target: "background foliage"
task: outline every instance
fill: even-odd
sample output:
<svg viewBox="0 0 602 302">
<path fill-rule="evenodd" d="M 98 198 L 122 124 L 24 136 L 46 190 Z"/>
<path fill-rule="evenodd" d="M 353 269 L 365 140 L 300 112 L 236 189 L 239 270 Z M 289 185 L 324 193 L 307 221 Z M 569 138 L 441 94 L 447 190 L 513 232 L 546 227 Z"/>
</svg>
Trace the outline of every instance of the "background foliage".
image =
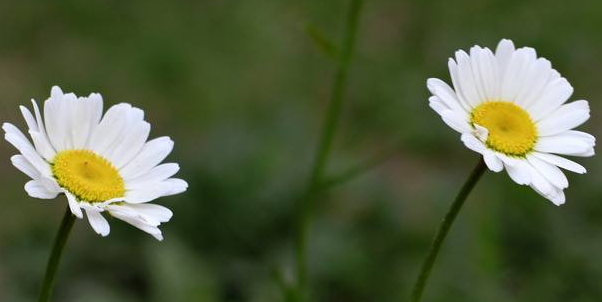
<svg viewBox="0 0 602 302">
<path fill-rule="evenodd" d="M 166 240 L 161 243 L 119 221 L 111 221 L 112 233 L 105 239 L 94 234 L 86 223 L 77 222 L 59 274 L 56 301 L 281 301 L 279 282 L 289 283 L 293 275 L 293 238 L 294 200 L 306 179 L 332 84 L 334 68 L 331 43 L 338 45 L 348 1 L 339 0 L 183 1 L 0 1 L 0 119 L 24 126 L 16 106 L 46 99 L 53 84 L 83 95 L 100 91 L 107 106 L 126 101 L 144 109 L 153 127 L 153 136 L 171 135 L 177 147 L 169 159 L 181 163 L 181 176 L 190 182 L 190 192 L 158 201 L 174 210 L 174 219 L 163 227 Z M 589 99 L 593 118 L 583 129 L 600 137 L 600 82 L 602 78 L 601 1 L 528 1 L 417 1 L 372 0 L 365 3 L 346 105 L 328 170 L 332 175 L 389 150 L 398 150 L 390 160 L 355 179 L 335 187 L 320 201 L 310 236 L 310 274 L 315 301 L 399 301 L 409 295 L 409 288 L 440 218 L 478 157 L 460 144 L 459 136 L 443 124 L 427 104 L 426 77 L 448 78 L 446 60 L 456 50 L 477 44 L 493 48 L 501 38 L 512 38 L 518 46 L 533 46 L 575 86 L 575 98 Z M 590 171 L 586 176 L 569 175 L 568 204 L 557 208 L 530 190 L 513 184 L 505 174 L 488 173 L 477 187 L 451 233 L 426 294 L 427 301 L 570 301 L 574 302 L 599 301 L 602 297 L 601 231 L 602 227 L 602 161 L 595 158 L 580 160 Z M 1 224 L 0 229 L 0 301 L 32 301 L 37 291 L 51 243 L 66 203 L 63 197 L 53 201 L 33 200 L 21 189 L 27 178 L 11 166 L 8 157 L 16 152 L 6 143 L 0 145 Z"/>
</svg>

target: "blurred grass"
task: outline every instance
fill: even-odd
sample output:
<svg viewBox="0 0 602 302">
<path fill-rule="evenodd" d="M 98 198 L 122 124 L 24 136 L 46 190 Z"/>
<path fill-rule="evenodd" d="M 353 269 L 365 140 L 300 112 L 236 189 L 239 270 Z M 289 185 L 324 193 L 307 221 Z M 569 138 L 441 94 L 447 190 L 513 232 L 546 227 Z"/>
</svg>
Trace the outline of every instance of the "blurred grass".
<svg viewBox="0 0 602 302">
<path fill-rule="evenodd" d="M 169 160 L 181 163 L 181 176 L 191 183 L 188 193 L 158 201 L 174 210 L 174 220 L 163 227 L 166 239 L 161 243 L 119 221 L 111 221 L 112 233 L 107 239 L 96 236 L 84 222 L 77 222 L 59 276 L 55 301 L 280 301 L 280 292 L 271 272 L 283 268 L 286 278 L 293 278 L 293 201 L 306 175 L 330 91 L 334 64 L 305 32 L 309 24 L 333 40 L 340 36 L 347 1 L 277 1 L 46 1 L 0 1 L 0 94 L 0 119 L 24 126 L 16 106 L 46 99 L 53 84 L 82 95 L 94 91 L 102 93 L 107 106 L 125 101 L 145 109 L 154 136 L 171 135 L 177 146 Z M 581 129 L 598 136 L 601 123 L 599 119 L 602 40 L 598 40 L 602 3 L 593 0 L 570 4 L 563 1 L 410 1 L 374 0 L 366 3 L 350 80 L 349 99 L 342 118 L 329 173 L 335 174 L 384 150 L 400 149 L 395 158 L 333 190 L 318 203 L 318 215 L 310 233 L 310 276 L 316 301 L 398 301 L 406 296 L 436 226 L 477 156 L 464 148 L 457 137 L 427 106 L 426 77 L 448 78 L 445 61 L 457 49 L 477 45 L 494 47 L 500 38 L 512 38 L 518 46 L 533 46 L 575 86 L 574 99 L 587 98 L 592 108 L 592 120 Z M 569 175 L 568 203 L 558 209 L 527 188 L 518 187 L 502 174 L 487 173 L 468 202 L 446 243 L 425 297 L 429 301 L 600 301 L 601 295 L 602 261 L 598 255 L 602 251 L 601 161 L 595 158 L 579 160 L 590 170 L 586 176 Z M 31 301 L 35 296 L 52 239 L 65 204 L 63 197 L 49 203 L 27 197 L 22 187 L 27 179 L 11 166 L 8 157 L 16 152 L 7 143 L 0 145 L 2 223 L 0 229 L 0 301 Z"/>
</svg>

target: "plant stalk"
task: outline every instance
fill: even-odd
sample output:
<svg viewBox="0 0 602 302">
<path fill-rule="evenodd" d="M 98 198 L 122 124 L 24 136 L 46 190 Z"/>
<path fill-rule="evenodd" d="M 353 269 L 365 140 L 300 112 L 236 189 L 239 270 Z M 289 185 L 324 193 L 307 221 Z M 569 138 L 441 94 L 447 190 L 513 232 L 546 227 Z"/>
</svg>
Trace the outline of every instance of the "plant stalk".
<svg viewBox="0 0 602 302">
<path fill-rule="evenodd" d="M 70 211 L 69 207 L 67 207 L 57 234 L 55 240 L 50 257 L 48 261 L 45 274 L 39 295 L 38 302 L 46 302 L 50 301 L 57 271 L 62 255 L 65 246 L 70 233 L 73 227 L 76 218 Z"/>
<path fill-rule="evenodd" d="M 351 1 L 345 27 L 344 39 L 342 43 L 341 52 L 338 57 L 337 66 L 331 98 L 323 126 L 316 154 L 307 186 L 298 203 L 297 208 L 298 215 L 297 222 L 296 247 L 296 270 L 297 276 L 296 292 L 298 301 L 305 301 L 307 294 L 307 237 L 310 224 L 314 198 L 320 186 L 331 149 L 333 140 L 345 98 L 344 94 L 346 90 L 350 65 L 355 49 L 355 45 L 360 14 L 363 4 L 363 0 L 349 0 Z"/>
<path fill-rule="evenodd" d="M 443 243 L 450 229 L 469 194 L 486 170 L 486 166 L 482 158 L 481 159 L 470 175 L 462 187 L 440 225 L 427 254 L 413 289 L 410 301 L 413 302 L 419 302 L 421 299 L 431 272 Z"/>
</svg>

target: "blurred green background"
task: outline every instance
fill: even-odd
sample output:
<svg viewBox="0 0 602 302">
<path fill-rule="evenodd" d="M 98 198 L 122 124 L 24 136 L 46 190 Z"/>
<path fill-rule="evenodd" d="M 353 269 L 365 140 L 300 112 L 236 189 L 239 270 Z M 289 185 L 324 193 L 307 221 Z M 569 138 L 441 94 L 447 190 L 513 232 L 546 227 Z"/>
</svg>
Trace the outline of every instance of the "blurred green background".
<svg viewBox="0 0 602 302">
<path fill-rule="evenodd" d="M 166 239 L 162 243 L 120 221 L 111 220 L 111 235 L 105 238 L 96 235 L 84 221 L 78 221 L 68 245 L 59 274 L 54 301 L 118 302 L 143 301 L 282 301 L 279 283 L 293 281 L 294 201 L 307 177 L 331 90 L 335 66 L 330 56 L 307 33 L 308 26 L 339 45 L 349 0 L 180 1 L 0 1 L 0 119 L 25 127 L 17 106 L 47 99 L 52 84 L 81 95 L 101 92 L 106 106 L 126 101 L 144 109 L 153 127 L 152 136 L 170 135 L 177 145 L 169 160 L 179 162 L 190 187 L 187 193 L 157 201 L 175 211 L 174 219 L 162 227 Z M 582 129 L 598 136 L 602 73 L 601 1 L 514 1 L 417 1 L 370 0 L 365 2 L 345 106 L 328 169 L 330 176 L 389 150 L 398 150 L 393 157 L 379 166 L 331 190 L 319 200 L 310 234 L 310 275 L 314 301 L 404 301 L 436 227 L 477 158 L 427 105 L 426 77 L 438 77 L 449 81 L 446 59 L 456 50 L 477 44 L 493 48 L 501 38 L 510 38 L 519 46 L 533 46 L 575 86 L 574 99 L 589 99 L 593 117 Z M 515 301 L 600 301 L 602 297 L 602 159 L 579 159 L 589 170 L 588 175 L 569 175 L 568 204 L 557 208 L 528 188 L 515 185 L 505 173 L 487 173 L 467 203 L 445 244 L 424 301 L 500 302 Z M 0 209 L 0 301 L 34 301 L 54 235 L 67 202 L 63 196 L 51 202 L 29 198 L 22 188 L 27 178 L 10 165 L 9 157 L 17 152 L 7 143 L 0 144 Z"/>
</svg>

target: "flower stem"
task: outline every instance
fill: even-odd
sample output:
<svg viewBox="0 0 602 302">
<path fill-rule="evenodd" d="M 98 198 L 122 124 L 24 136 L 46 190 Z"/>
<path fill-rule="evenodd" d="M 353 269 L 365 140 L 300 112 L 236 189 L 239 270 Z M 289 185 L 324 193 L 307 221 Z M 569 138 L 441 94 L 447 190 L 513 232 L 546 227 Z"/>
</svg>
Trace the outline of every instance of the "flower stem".
<svg viewBox="0 0 602 302">
<path fill-rule="evenodd" d="M 394 150 L 385 151 L 378 155 L 373 158 L 368 159 L 360 163 L 355 166 L 351 167 L 337 175 L 328 178 L 322 181 L 320 191 L 325 191 L 354 179 L 366 173 L 383 164 L 394 156 L 400 152 L 400 149 L 392 149 Z"/>
<path fill-rule="evenodd" d="M 464 184 L 447 213 L 437 231 L 421 269 L 420 273 L 417 279 L 412 292 L 410 302 L 419 302 L 421 299 L 427 282 L 442 245 L 453 223 L 469 194 L 483 174 L 486 169 L 486 166 L 482 158 L 480 160 Z"/>
<path fill-rule="evenodd" d="M 325 168 L 330 152 L 334 136 L 344 101 L 344 93 L 346 89 L 349 70 L 355 48 L 355 44 L 360 13 L 363 4 L 363 0 L 350 0 L 351 3 L 346 22 L 344 37 L 342 44 L 341 52 L 338 56 L 337 67 L 331 99 L 329 105 L 322 129 L 321 135 L 308 184 L 297 205 L 298 209 L 296 244 L 296 270 L 297 276 L 296 292 L 298 301 L 305 301 L 307 290 L 307 235 L 311 218 L 313 200 L 322 180 Z"/>
<path fill-rule="evenodd" d="M 68 206 L 63 217 L 60 227 L 56 236 L 53 248 L 47 264 L 45 275 L 39 295 L 38 302 L 49 302 L 51 296 L 57 269 L 59 265 L 64 248 L 75 221 L 75 217 L 70 210 Z"/>
</svg>

